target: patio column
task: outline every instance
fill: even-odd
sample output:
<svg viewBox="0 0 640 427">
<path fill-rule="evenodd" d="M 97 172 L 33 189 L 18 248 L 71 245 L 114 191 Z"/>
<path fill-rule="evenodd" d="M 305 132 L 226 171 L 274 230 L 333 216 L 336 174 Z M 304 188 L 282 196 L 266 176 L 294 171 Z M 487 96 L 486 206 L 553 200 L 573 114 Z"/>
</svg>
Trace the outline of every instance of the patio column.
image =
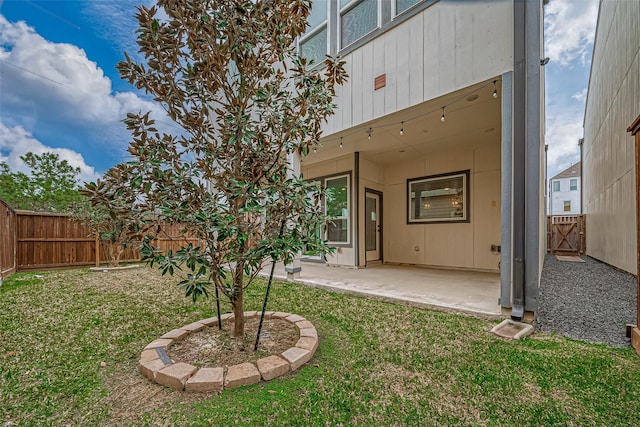
<svg viewBox="0 0 640 427">
<path fill-rule="evenodd" d="M 291 264 L 285 265 L 285 270 L 287 274 L 287 280 L 293 280 L 299 278 L 301 270 L 301 254 L 297 253 L 294 258 Z M 288 165 L 289 165 L 287 173 L 288 177 L 296 176 L 300 176 L 301 172 L 301 159 L 299 154 L 296 152 L 294 153 L 288 154 Z"/>
</svg>

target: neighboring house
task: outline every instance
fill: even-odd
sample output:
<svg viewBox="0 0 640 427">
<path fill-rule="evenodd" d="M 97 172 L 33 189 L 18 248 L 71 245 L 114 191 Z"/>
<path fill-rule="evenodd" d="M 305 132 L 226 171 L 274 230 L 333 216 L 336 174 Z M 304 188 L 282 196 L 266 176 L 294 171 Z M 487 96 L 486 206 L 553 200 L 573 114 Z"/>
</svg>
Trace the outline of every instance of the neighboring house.
<svg viewBox="0 0 640 427">
<path fill-rule="evenodd" d="M 640 114 L 640 1 L 600 1 L 600 5 L 584 119 L 584 135 L 582 147 L 583 177 L 583 203 L 586 220 L 587 255 L 634 274 L 637 272 L 636 213 L 636 199 L 634 153 L 634 137 L 626 130 Z"/>
<path fill-rule="evenodd" d="M 299 44 L 302 55 L 320 62 L 326 54 L 339 55 L 346 63 L 349 81 L 337 89 L 336 113 L 325 126 L 320 146 L 293 169 L 301 168 L 305 178 L 321 182 L 330 194 L 324 202 L 327 212 L 335 218 L 322 232 L 337 251 L 321 261 L 329 264 L 362 268 L 379 262 L 492 272 L 500 272 L 500 305 L 513 308 L 514 319 L 536 309 L 539 280 L 545 252 L 544 197 L 544 160 L 543 21 L 542 0 L 435 1 L 431 0 L 315 0 L 310 22 L 311 27 Z M 299 265 L 294 263 L 287 271 L 294 274 Z"/>
<path fill-rule="evenodd" d="M 549 181 L 549 215 L 570 215 L 583 213 L 581 211 L 581 162 L 578 162 L 553 177 Z"/>
</svg>

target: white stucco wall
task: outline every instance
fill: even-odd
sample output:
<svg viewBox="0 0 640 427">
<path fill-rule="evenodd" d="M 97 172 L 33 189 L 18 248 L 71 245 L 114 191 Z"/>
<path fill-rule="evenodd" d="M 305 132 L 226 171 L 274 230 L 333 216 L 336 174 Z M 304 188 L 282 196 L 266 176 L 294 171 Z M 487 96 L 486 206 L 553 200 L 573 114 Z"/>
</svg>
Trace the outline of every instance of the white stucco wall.
<svg viewBox="0 0 640 427">
<path fill-rule="evenodd" d="M 472 85 L 494 77 L 513 69 L 513 3 L 508 0 L 479 0 L 469 1 L 441 0 L 405 22 L 393 28 L 344 57 L 349 78 L 347 83 L 336 90 L 337 111 L 323 128 L 325 136 Z M 374 92 L 374 77 L 386 73 L 386 87 Z"/>
<path fill-rule="evenodd" d="M 635 185 L 634 148 L 633 137 L 625 130 L 640 113 L 640 1 L 601 1 L 588 93 L 584 123 L 583 163 L 584 209 L 587 215 L 586 228 L 586 243 L 588 255 L 632 273 L 637 274 L 635 208 L 636 193 Z"/>
</svg>

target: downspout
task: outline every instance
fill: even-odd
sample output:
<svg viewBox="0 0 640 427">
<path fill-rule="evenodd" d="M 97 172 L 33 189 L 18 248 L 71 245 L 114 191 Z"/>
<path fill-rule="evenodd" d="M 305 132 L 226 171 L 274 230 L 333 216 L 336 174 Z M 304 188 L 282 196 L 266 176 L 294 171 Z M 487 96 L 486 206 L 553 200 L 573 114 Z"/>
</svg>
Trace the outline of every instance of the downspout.
<svg viewBox="0 0 640 427">
<path fill-rule="evenodd" d="M 359 256 L 360 236 L 359 230 L 360 226 L 359 208 L 360 198 L 359 192 L 360 184 L 360 153 L 356 151 L 354 154 L 354 184 L 353 182 L 354 190 L 354 196 L 352 201 L 353 205 L 353 220 L 354 240 L 355 267 L 360 266 Z"/>
<path fill-rule="evenodd" d="M 584 138 L 580 138 L 578 142 L 578 144 L 580 148 L 580 214 L 584 214 L 583 186 L 584 177 L 583 174 L 583 146 Z"/>
<path fill-rule="evenodd" d="M 548 177 L 548 144 L 545 144 L 545 187 L 544 191 L 545 201 L 545 215 L 550 215 L 551 211 L 550 206 L 550 198 L 551 196 Z"/>
<path fill-rule="evenodd" d="M 514 320 L 521 321 L 524 317 L 525 295 L 525 204 L 526 182 L 526 113 L 525 109 L 526 101 L 526 15 L 525 2 L 517 0 L 514 3 L 514 40 L 513 115 L 513 226 L 512 260 L 513 270 L 512 295 L 512 312 L 510 317 Z"/>
</svg>

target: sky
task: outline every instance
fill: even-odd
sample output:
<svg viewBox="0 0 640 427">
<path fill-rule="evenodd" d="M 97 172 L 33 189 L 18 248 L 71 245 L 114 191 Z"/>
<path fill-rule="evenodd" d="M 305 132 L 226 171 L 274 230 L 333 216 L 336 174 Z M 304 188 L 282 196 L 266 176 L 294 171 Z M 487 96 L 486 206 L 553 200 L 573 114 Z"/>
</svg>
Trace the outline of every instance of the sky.
<svg viewBox="0 0 640 427">
<path fill-rule="evenodd" d="M 130 136 L 122 122 L 127 112 L 150 111 L 157 119 L 164 116 L 162 109 L 145 95 L 120 78 L 115 66 L 124 56 L 125 51 L 138 60 L 135 38 L 137 4 L 151 6 L 155 0 L 0 0 L 0 161 L 6 162 L 13 171 L 27 171 L 19 156 L 29 153 L 53 152 L 81 170 L 80 179 L 85 182 L 95 180 L 111 167 L 125 159 Z M 548 173 L 551 177 L 579 160 L 578 140 L 582 137 L 582 124 L 597 15 L 598 0 L 552 0 L 545 8 L 545 55 L 551 59 L 546 66 L 546 142 L 549 146 L 548 157 Z"/>
</svg>

